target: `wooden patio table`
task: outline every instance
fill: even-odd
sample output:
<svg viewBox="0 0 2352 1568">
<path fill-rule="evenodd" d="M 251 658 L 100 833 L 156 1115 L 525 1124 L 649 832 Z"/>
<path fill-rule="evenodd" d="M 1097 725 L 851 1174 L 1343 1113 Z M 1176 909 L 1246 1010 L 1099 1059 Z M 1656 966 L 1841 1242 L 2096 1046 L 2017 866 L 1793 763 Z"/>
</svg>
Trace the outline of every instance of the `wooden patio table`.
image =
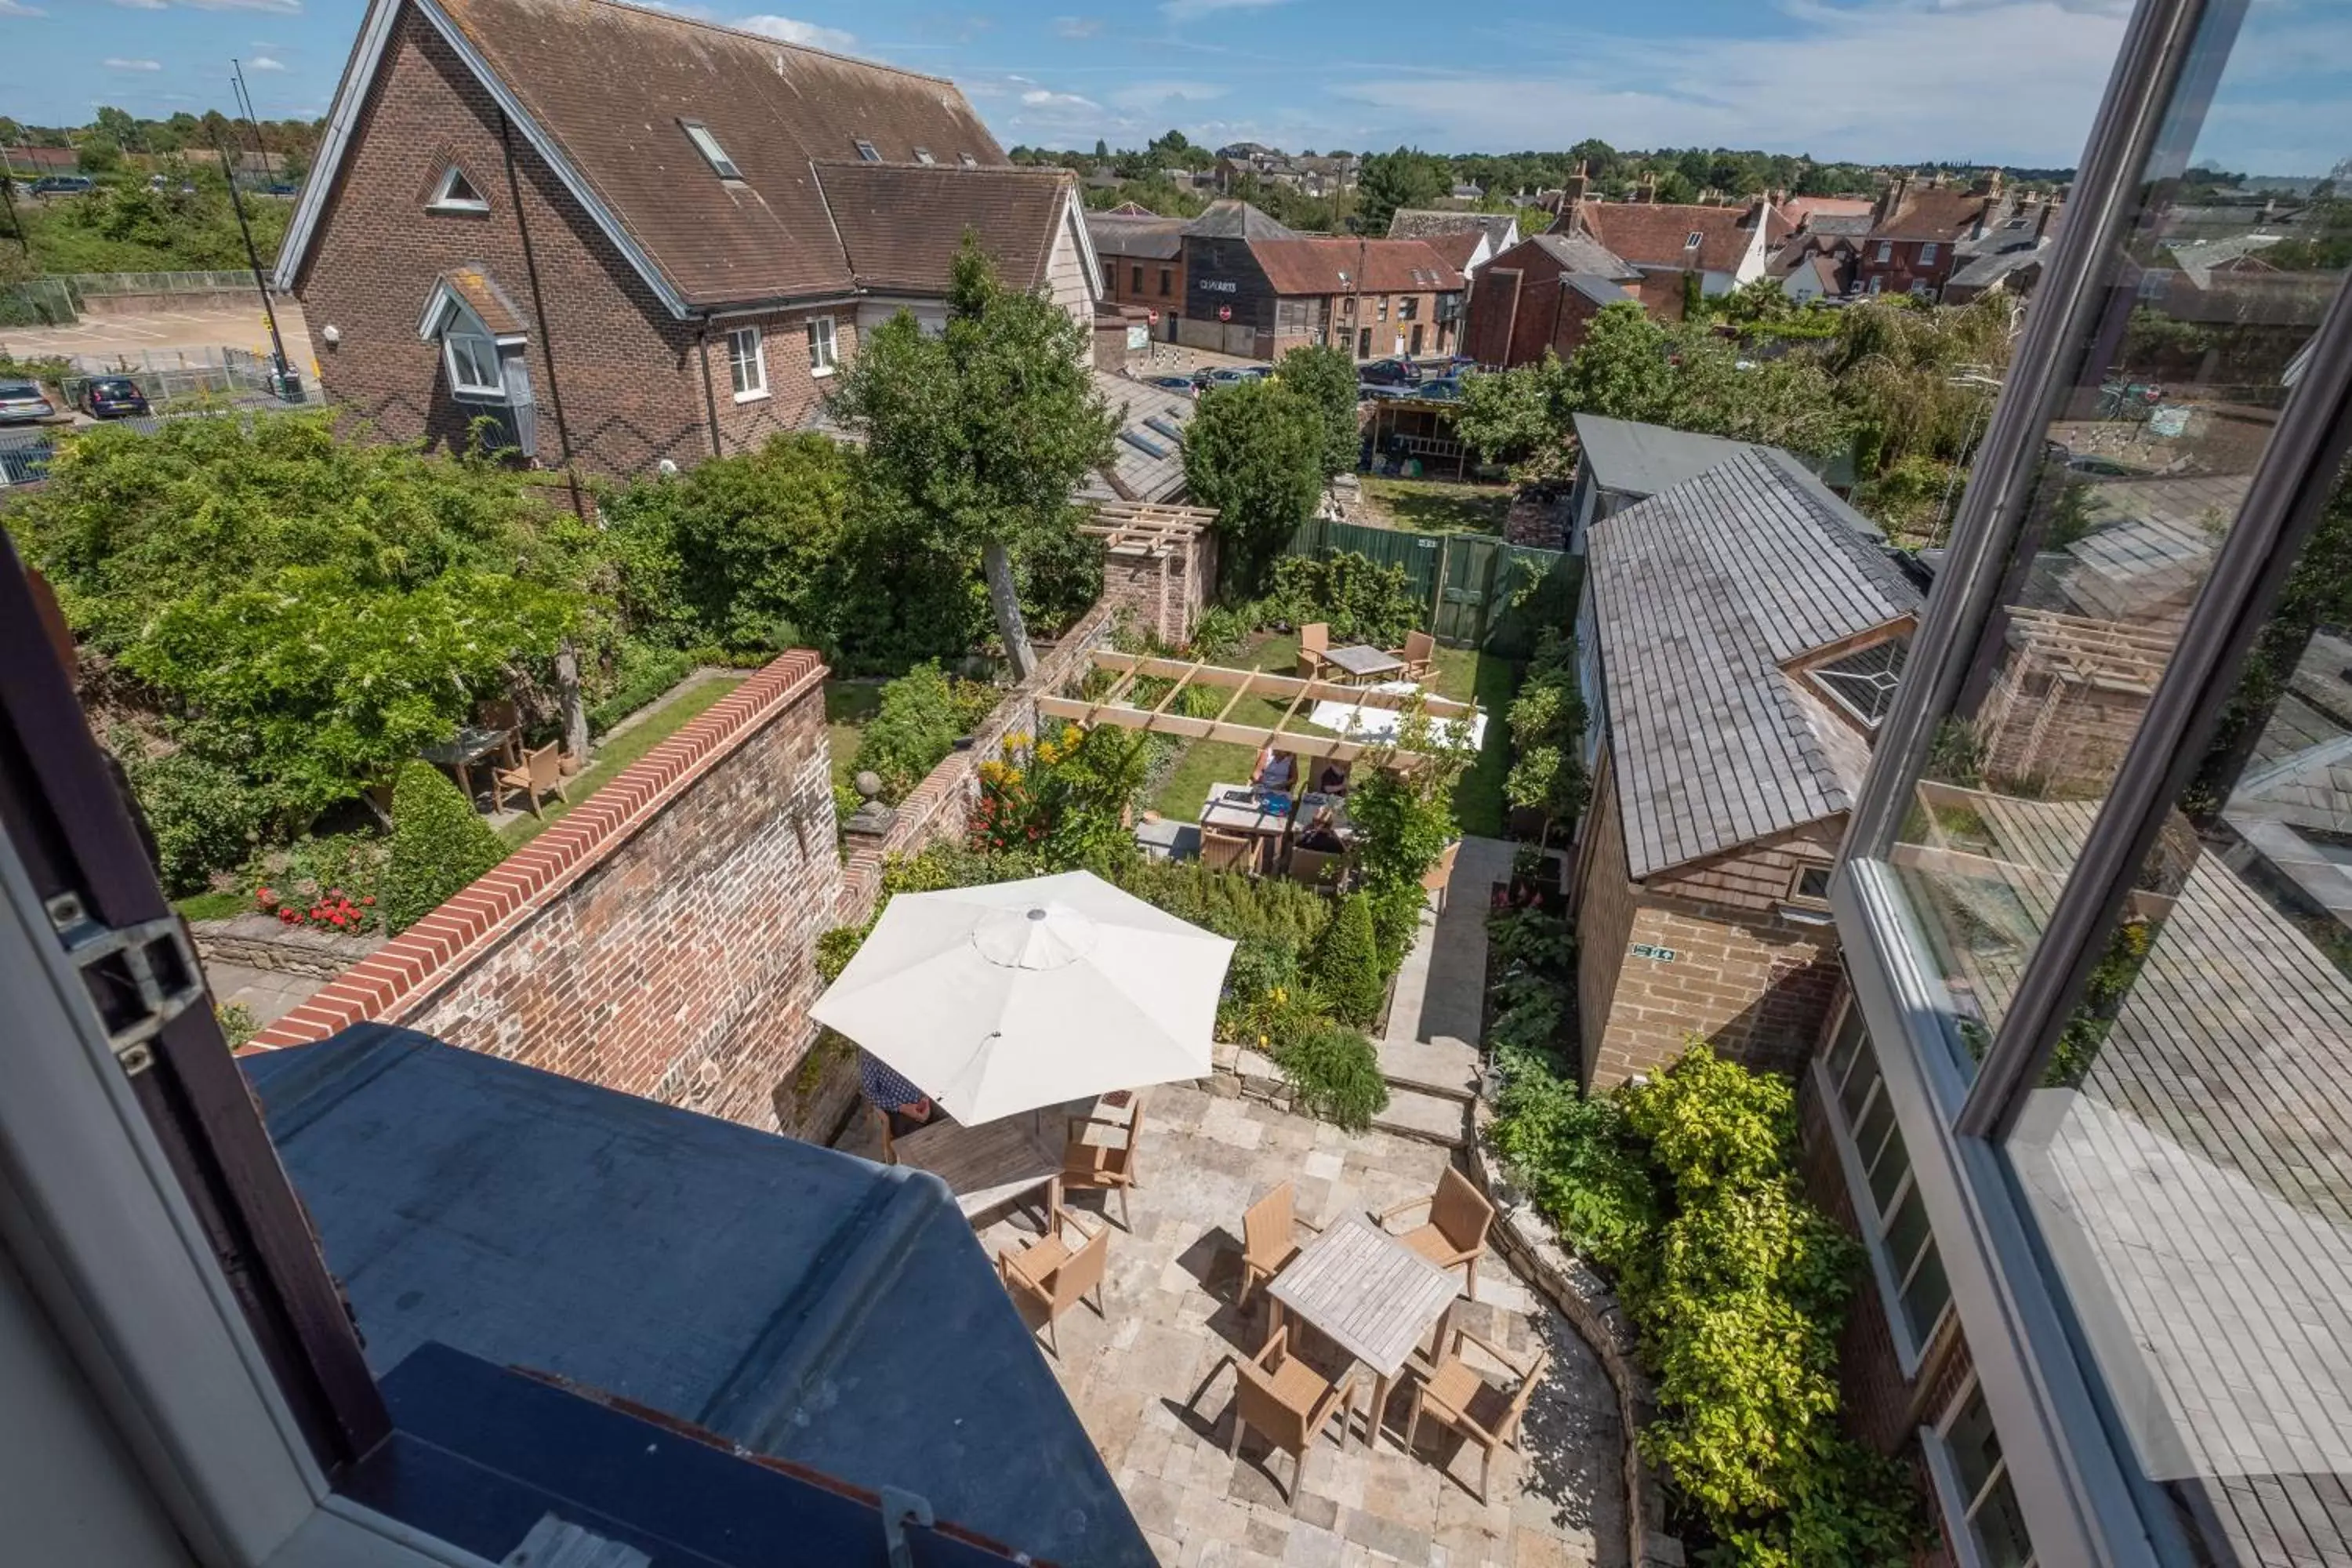
<svg viewBox="0 0 2352 1568">
<path fill-rule="evenodd" d="M 1310 1242 L 1266 1289 L 1271 1299 L 1269 1334 L 1280 1328 L 1286 1309 L 1370 1368 L 1375 1375 L 1372 1412 L 1366 1425 L 1366 1446 L 1373 1447 L 1395 1379 L 1411 1354 L 1434 1329 L 1431 1355 L 1433 1363 L 1458 1287 L 1455 1279 L 1360 1215 L 1349 1214 Z"/>
<path fill-rule="evenodd" d="M 1328 661 L 1339 667 L 1357 681 L 1365 681 L 1405 668 L 1401 660 L 1384 650 L 1366 645 L 1347 645 L 1325 650 L 1324 656 Z"/>
<path fill-rule="evenodd" d="M 1082 1138 L 1088 1143 L 1108 1146 L 1123 1142 L 1133 1115 L 1134 1095 L 1121 1107 L 1087 1100 L 1049 1109 L 1019 1114 L 974 1126 L 942 1121 L 894 1140 L 897 1163 L 932 1173 L 947 1183 L 966 1219 L 976 1219 L 1038 1192 L 1044 1193 L 1048 1224 L 1061 1201 L 1060 1177 L 1064 1161 L 1064 1140 L 1048 1134 L 1048 1127 L 1066 1129 L 1066 1116 L 1087 1113 L 1091 1121 Z"/>
</svg>

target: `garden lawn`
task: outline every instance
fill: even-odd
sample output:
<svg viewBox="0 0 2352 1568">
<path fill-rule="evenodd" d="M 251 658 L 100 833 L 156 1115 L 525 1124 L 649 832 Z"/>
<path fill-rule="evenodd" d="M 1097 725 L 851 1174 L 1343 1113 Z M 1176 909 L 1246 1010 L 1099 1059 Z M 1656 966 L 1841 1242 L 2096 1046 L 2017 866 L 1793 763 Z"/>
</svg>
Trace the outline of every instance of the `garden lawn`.
<svg viewBox="0 0 2352 1568">
<path fill-rule="evenodd" d="M 749 673 L 732 673 L 691 684 L 644 710 L 627 729 L 598 746 L 591 765 L 566 784 L 569 801 L 551 799 L 542 802 L 541 817 L 525 812 L 498 830 L 510 848 L 520 846 L 583 804 L 617 774 L 677 732 L 742 684 Z"/>
<path fill-rule="evenodd" d="M 229 919 L 252 911 L 255 906 L 252 897 L 241 891 L 215 889 L 197 893 L 173 900 L 172 906 L 188 921 L 221 920 Z"/>
<path fill-rule="evenodd" d="M 879 681 L 829 680 L 824 687 L 825 715 L 832 783 L 838 787 L 850 785 L 854 772 L 853 763 L 865 727 L 879 708 L 883 686 Z"/>
<path fill-rule="evenodd" d="M 1389 527 L 1421 532 L 1474 532 L 1500 534 L 1514 489 L 1507 485 L 1366 476 L 1360 478 L 1363 495 L 1373 521 Z"/>
</svg>

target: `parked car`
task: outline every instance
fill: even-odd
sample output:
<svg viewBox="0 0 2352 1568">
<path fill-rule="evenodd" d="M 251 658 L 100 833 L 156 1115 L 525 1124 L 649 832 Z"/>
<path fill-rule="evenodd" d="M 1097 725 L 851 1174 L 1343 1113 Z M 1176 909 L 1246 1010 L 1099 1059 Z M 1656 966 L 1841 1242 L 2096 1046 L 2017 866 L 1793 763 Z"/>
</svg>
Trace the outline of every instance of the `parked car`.
<svg viewBox="0 0 2352 1568">
<path fill-rule="evenodd" d="M 94 188 L 95 182 L 89 177 L 79 176 L 53 175 L 41 177 L 33 183 L 32 193 L 36 195 L 73 195 L 86 194 Z"/>
<path fill-rule="evenodd" d="M 47 420 L 54 416 L 55 410 L 37 384 L 26 381 L 0 382 L 0 424 L 26 423 Z"/>
<path fill-rule="evenodd" d="M 93 418 L 103 419 L 148 415 L 150 411 L 149 402 L 135 380 L 128 376 L 104 376 L 92 378 L 81 390 L 80 407 Z"/>
<path fill-rule="evenodd" d="M 1234 385 L 1255 377 L 1251 371 L 1229 366 L 1220 366 L 1196 372 L 1192 379 L 1195 385 L 1202 390 Z"/>
<path fill-rule="evenodd" d="M 1449 401 L 1460 397 L 1461 383 L 1457 376 L 1447 375 L 1424 379 L 1412 387 L 1412 395 L 1424 400 Z"/>
<path fill-rule="evenodd" d="M 1191 395 L 1197 394 L 1198 389 L 1192 378 L 1168 374 L 1142 377 L 1144 384 Z"/>
<path fill-rule="evenodd" d="M 1358 368 L 1359 383 L 1379 385 L 1410 385 L 1417 383 L 1423 378 L 1421 369 L 1410 359 L 1391 358 L 1373 362 Z"/>
</svg>

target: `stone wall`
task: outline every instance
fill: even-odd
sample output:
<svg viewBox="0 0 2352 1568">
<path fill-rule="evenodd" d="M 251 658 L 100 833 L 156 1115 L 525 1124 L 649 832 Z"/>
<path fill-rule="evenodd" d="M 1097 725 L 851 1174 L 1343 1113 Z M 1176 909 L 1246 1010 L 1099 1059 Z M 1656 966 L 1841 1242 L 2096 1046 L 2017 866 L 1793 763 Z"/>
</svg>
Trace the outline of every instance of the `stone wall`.
<svg viewBox="0 0 2352 1568">
<path fill-rule="evenodd" d="M 840 886 L 823 710 L 824 667 L 814 653 L 782 656 L 491 871 L 257 1037 L 250 1048 L 276 1048 L 318 1039 L 368 1018 L 416 1028 L 451 1042 L 588 1081 L 769 1130 L 796 1131 L 795 1078 L 814 1032 L 805 1015 L 816 994 L 814 941 L 833 921 Z"/>
<path fill-rule="evenodd" d="M 198 958 L 204 964 L 230 963 L 261 971 L 329 978 L 341 974 L 382 945 L 380 939 L 334 935 L 310 927 L 289 927 L 272 917 L 248 913 L 230 919 L 194 921 L 189 924 Z"/>
<path fill-rule="evenodd" d="M 1216 579 L 1216 537 L 1205 531 L 1192 540 L 1149 548 L 1124 546 L 1105 552 L 1104 590 L 1100 604 L 1129 616 L 1137 629 L 1150 633 L 1171 647 L 1183 647 L 1213 591 Z"/>
</svg>

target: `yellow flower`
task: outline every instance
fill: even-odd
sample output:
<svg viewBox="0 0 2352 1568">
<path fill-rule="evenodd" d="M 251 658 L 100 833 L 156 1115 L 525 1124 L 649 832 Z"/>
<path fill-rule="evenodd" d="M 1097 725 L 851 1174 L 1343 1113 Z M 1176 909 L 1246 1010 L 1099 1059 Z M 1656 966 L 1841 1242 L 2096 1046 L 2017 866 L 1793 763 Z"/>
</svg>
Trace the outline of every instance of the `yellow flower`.
<svg viewBox="0 0 2352 1568">
<path fill-rule="evenodd" d="M 1268 1047 L 1268 1037 L 1262 1033 L 1258 1037 L 1258 1043 L 1262 1050 Z"/>
<path fill-rule="evenodd" d="M 1079 744 L 1083 738 L 1083 731 L 1074 724 L 1066 725 L 1061 738 L 1064 747 L 1075 747 Z"/>
</svg>

